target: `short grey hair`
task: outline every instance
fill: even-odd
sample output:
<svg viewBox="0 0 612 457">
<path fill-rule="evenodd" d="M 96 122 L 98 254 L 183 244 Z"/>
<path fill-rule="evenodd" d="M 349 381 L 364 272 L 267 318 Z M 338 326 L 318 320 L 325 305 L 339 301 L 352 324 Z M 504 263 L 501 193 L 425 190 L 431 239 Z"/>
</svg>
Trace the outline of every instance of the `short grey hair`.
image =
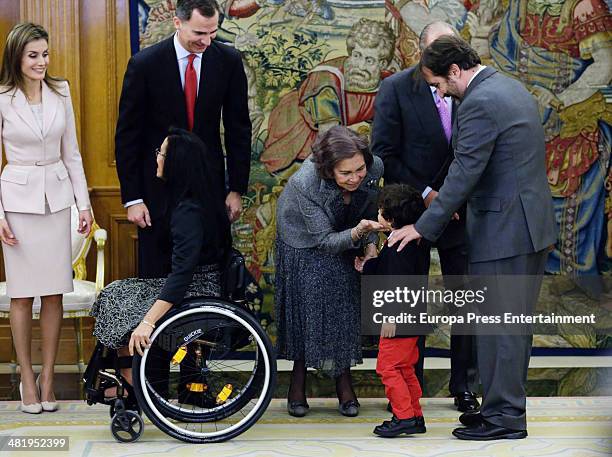
<svg viewBox="0 0 612 457">
<path fill-rule="evenodd" d="M 426 25 L 421 32 L 419 36 L 419 46 L 421 53 L 427 46 L 425 44 L 431 32 L 435 30 L 446 29 L 451 32 L 451 34 L 457 37 L 459 36 L 457 29 L 452 25 L 446 22 L 442 21 L 435 21 Z"/>
</svg>

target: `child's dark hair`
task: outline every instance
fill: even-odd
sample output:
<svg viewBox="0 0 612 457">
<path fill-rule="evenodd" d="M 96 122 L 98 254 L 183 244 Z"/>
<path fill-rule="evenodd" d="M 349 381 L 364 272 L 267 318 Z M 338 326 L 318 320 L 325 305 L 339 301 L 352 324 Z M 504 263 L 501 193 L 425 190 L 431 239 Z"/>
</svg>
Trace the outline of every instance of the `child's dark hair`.
<svg viewBox="0 0 612 457">
<path fill-rule="evenodd" d="M 378 207 L 381 209 L 382 215 L 387 221 L 391 222 L 391 226 L 396 229 L 416 222 L 425 209 L 423 199 L 420 193 L 410 186 L 402 184 L 392 184 L 383 187 L 378 200 Z"/>
</svg>

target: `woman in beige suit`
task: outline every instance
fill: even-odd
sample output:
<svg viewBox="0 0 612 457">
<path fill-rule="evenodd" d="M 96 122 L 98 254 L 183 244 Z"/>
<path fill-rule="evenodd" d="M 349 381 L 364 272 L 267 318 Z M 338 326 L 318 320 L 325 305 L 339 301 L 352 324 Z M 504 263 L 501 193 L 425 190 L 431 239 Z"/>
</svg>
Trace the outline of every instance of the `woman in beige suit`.
<svg viewBox="0 0 612 457">
<path fill-rule="evenodd" d="M 53 391 L 53 377 L 62 317 L 62 295 L 73 290 L 71 260 L 70 207 L 75 201 L 79 210 L 79 233 L 89 234 L 92 222 L 86 179 L 76 137 L 74 117 L 68 83 L 47 74 L 48 58 L 48 34 L 42 27 L 29 23 L 15 25 L 8 35 L 0 73 L 0 131 L 6 162 L 0 177 L 0 233 L 6 273 L 7 293 L 11 298 L 10 321 L 14 344 L 21 371 L 20 395 L 22 411 L 32 413 L 57 410 L 57 405 Z M 42 371 L 35 381 L 31 360 L 32 302 L 34 296 L 40 296 L 42 303 L 40 322 L 42 341 Z"/>
</svg>

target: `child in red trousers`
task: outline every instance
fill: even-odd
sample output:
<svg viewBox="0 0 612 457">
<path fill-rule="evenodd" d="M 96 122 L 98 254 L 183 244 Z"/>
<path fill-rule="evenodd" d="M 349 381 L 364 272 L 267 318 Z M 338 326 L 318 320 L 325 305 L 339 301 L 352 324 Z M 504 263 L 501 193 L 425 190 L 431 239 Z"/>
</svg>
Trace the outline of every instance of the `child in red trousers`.
<svg viewBox="0 0 612 457">
<path fill-rule="evenodd" d="M 422 391 L 415 373 L 415 366 L 419 358 L 417 343 L 418 335 L 396 335 L 396 324 L 382 324 L 376 370 L 385 387 L 385 392 L 391 406 L 393 414 L 391 421 L 385 421 L 374 429 L 374 433 L 383 437 L 393 437 L 403 434 L 426 433 L 425 423 L 419 401 L 422 395 Z M 385 244 L 377 257 L 366 261 L 362 268 L 365 275 L 408 275 L 425 284 L 429 269 L 429 247 L 424 239 L 420 244 L 411 241 L 401 252 L 396 252 L 396 247 L 390 248 Z M 383 187 L 379 199 L 379 213 L 378 220 L 390 230 L 414 223 L 425 209 L 421 195 L 409 186 L 396 184 Z"/>
</svg>

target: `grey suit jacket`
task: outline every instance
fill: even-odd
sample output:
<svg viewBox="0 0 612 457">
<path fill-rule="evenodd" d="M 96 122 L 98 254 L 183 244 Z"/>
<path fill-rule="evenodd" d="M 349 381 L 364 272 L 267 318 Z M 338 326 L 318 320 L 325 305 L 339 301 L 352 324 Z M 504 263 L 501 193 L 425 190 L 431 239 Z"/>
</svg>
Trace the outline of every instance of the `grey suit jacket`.
<svg viewBox="0 0 612 457">
<path fill-rule="evenodd" d="M 488 66 L 472 80 L 458 108 L 453 138 L 455 156 L 439 194 L 415 225 L 416 230 L 427 239 L 434 241 L 440 236 L 455 211 L 467 200 L 467 218 L 466 223 L 469 262 L 479 262 L 500 259 L 539 251 L 556 242 L 556 227 L 554 219 L 551 193 L 547 181 L 545 166 L 545 138 L 536 102 L 519 81 L 506 77 Z"/>
<path fill-rule="evenodd" d="M 338 220 L 334 207 L 342 202 L 341 188 L 333 181 L 320 178 L 312 161 L 308 157 L 300 168 L 288 181 L 278 201 L 277 208 L 277 235 L 285 243 L 295 248 L 311 248 L 316 247 L 332 253 L 338 253 L 361 246 L 378 239 L 377 233 L 372 233 L 360 242 L 353 242 L 349 228 L 343 228 L 343 222 Z M 374 161 L 360 186 L 352 195 L 358 205 L 354 220 L 348 222 L 352 227 L 362 219 L 376 220 L 377 208 L 378 185 L 383 173 L 383 165 L 380 158 L 374 156 Z"/>
</svg>

